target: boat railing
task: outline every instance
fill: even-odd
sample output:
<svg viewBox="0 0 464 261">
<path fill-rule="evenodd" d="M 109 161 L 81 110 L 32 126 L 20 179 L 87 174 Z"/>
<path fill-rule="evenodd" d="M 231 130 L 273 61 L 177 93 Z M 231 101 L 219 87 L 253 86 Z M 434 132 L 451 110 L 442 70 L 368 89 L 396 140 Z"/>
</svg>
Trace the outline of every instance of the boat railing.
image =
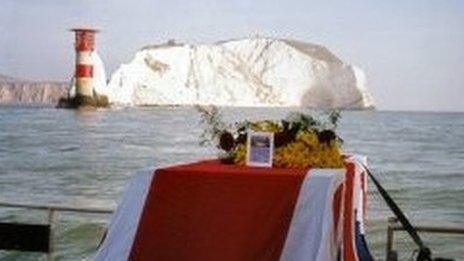
<svg viewBox="0 0 464 261">
<path fill-rule="evenodd" d="M 46 252 L 47 256 L 47 260 L 54 260 L 55 242 L 55 237 L 54 228 L 58 221 L 58 213 L 63 212 L 85 214 L 94 214 L 107 215 L 112 214 L 114 210 L 109 208 L 89 207 L 74 207 L 55 205 L 26 204 L 20 203 L 0 202 L 0 207 L 7 208 L 15 208 L 22 209 L 35 210 L 46 211 L 48 215 L 47 223 L 44 225 L 47 226 L 48 233 L 48 248 Z"/>
<path fill-rule="evenodd" d="M 54 228 L 58 221 L 57 218 L 57 213 L 62 212 L 89 214 L 95 214 L 108 215 L 113 213 L 114 209 L 94 207 L 74 207 L 55 205 L 26 204 L 20 203 L 0 202 L 0 207 L 7 208 L 14 208 L 46 211 L 48 214 L 47 224 L 49 227 L 49 236 L 47 254 L 47 260 L 54 260 L 55 238 Z M 387 234 L 386 249 L 386 260 L 397 260 L 398 258 L 396 251 L 394 249 L 394 235 L 395 231 L 405 231 L 404 227 L 400 224 L 396 218 L 390 217 L 388 220 Z M 464 228 L 458 227 L 420 226 L 415 226 L 415 229 L 419 232 L 432 233 L 453 234 L 464 235 Z"/>
<path fill-rule="evenodd" d="M 387 234 L 386 249 L 386 261 L 393 261 L 398 260 L 398 256 L 396 251 L 394 249 L 394 235 L 395 231 L 404 231 L 405 229 L 398 221 L 398 219 L 394 217 L 390 217 L 388 220 Z M 451 234 L 464 235 L 464 228 L 460 227 L 440 226 L 414 226 L 417 232 L 432 233 Z"/>
</svg>

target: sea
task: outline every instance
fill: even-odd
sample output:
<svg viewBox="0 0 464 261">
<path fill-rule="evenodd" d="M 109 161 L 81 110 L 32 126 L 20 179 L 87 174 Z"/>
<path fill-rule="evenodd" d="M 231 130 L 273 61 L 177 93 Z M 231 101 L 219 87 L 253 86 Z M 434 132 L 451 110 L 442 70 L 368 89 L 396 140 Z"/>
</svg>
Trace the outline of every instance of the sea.
<svg viewBox="0 0 464 261">
<path fill-rule="evenodd" d="M 28 107 L 9 106 L 0 108 L 0 202 L 115 209 L 123 194 L 126 184 L 138 169 L 153 166 L 157 167 L 215 157 L 217 152 L 214 146 L 200 146 L 200 136 L 205 127 L 200 122 L 200 113 L 193 107 L 149 107 L 115 108 L 83 112 L 45 107 Z M 392 197 L 415 225 L 428 225 L 464 228 L 464 113 L 365 111 L 342 111 L 338 130 L 344 141 L 344 151 L 367 156 L 371 170 Z M 55 227 L 55 260 L 86 260 L 92 258 L 111 217 L 110 215 L 59 212 Z M 368 244 L 377 260 L 385 260 L 387 218 L 394 216 L 370 181 L 366 231 Z M 323 115 L 324 112 L 298 108 L 219 108 L 225 122 L 232 123 L 245 119 L 280 119 L 295 111 Z M 464 235 L 449 235 L 420 233 L 435 256 L 464 260 Z M 47 222 L 47 211 L 0 207 L 0 222 L 15 222 L 42 223 Z M 409 260 L 417 248 L 406 232 L 395 232 L 395 249 L 400 253 L 400 260 Z M 0 260 L 46 260 L 43 254 L 0 251 Z"/>
</svg>

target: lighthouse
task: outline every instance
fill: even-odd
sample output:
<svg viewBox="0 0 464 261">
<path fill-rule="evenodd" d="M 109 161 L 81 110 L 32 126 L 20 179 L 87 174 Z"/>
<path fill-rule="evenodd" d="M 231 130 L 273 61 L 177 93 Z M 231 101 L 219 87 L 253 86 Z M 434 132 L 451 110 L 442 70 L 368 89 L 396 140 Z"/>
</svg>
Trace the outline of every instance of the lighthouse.
<svg viewBox="0 0 464 261">
<path fill-rule="evenodd" d="M 93 97 L 93 63 L 91 55 L 95 48 L 95 36 L 98 31 L 99 30 L 87 28 L 75 28 L 70 30 L 75 33 L 75 40 L 76 62 L 75 69 L 76 91 L 76 96 L 80 96 Z"/>
<path fill-rule="evenodd" d="M 74 45 L 75 53 L 75 64 L 74 81 L 69 96 L 60 100 L 57 106 L 65 108 L 97 107 L 107 107 L 109 104 L 107 96 L 97 93 L 95 88 L 99 82 L 95 78 L 96 68 L 94 68 L 96 56 L 98 57 L 98 61 L 101 61 L 95 50 L 95 38 L 99 30 L 90 28 L 74 28 L 70 30 L 75 33 L 75 41 Z M 74 95 L 72 94 L 72 90 L 74 91 Z"/>
</svg>

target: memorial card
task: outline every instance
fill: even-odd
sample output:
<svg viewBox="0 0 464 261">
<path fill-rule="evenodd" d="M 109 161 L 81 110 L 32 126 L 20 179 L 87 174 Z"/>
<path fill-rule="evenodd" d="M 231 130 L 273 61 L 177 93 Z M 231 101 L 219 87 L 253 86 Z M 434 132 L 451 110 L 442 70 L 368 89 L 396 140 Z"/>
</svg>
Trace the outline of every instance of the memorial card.
<svg viewBox="0 0 464 261">
<path fill-rule="evenodd" d="M 274 137 L 273 133 L 267 132 L 249 132 L 247 142 L 247 165 L 250 166 L 268 167 L 272 167 L 274 147 Z"/>
</svg>

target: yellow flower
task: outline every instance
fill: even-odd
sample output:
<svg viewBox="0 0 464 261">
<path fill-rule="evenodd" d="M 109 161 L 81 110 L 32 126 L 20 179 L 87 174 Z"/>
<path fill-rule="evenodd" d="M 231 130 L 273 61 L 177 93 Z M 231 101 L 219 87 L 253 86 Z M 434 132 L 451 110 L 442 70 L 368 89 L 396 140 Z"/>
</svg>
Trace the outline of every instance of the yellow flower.
<svg viewBox="0 0 464 261">
<path fill-rule="evenodd" d="M 267 132 L 271 132 L 276 133 L 282 131 L 282 127 L 276 122 L 274 121 L 267 120 L 263 121 L 259 121 L 251 123 L 251 129 L 255 131 Z"/>
<path fill-rule="evenodd" d="M 344 165 L 340 144 L 335 140 L 331 141 L 329 144 L 325 143 L 320 143 L 317 132 L 314 130 L 304 130 L 297 133 L 294 141 L 284 146 L 275 149 L 273 161 L 273 165 L 277 167 L 290 168 L 306 168 L 310 167 L 317 168 L 342 168 Z M 251 129 L 255 131 L 273 132 L 275 133 L 283 131 L 283 127 L 278 122 L 267 120 L 265 121 L 259 121 L 251 123 Z M 234 153 L 235 157 L 234 160 L 237 165 L 244 165 L 246 162 L 247 153 L 245 144 L 240 144 L 235 147 Z"/>
<path fill-rule="evenodd" d="M 242 144 L 240 144 L 236 146 L 235 151 L 235 157 L 234 162 L 239 165 L 245 165 L 246 161 L 246 145 Z"/>
<path fill-rule="evenodd" d="M 338 168 L 343 167 L 343 161 L 338 142 L 332 142 L 329 144 L 320 144 L 316 132 L 312 131 L 303 131 L 297 134 L 296 140 L 292 143 L 288 144 L 284 147 L 279 148 L 275 150 L 274 165 L 278 167 L 292 167 L 305 168 L 309 167 L 320 168 Z"/>
</svg>

